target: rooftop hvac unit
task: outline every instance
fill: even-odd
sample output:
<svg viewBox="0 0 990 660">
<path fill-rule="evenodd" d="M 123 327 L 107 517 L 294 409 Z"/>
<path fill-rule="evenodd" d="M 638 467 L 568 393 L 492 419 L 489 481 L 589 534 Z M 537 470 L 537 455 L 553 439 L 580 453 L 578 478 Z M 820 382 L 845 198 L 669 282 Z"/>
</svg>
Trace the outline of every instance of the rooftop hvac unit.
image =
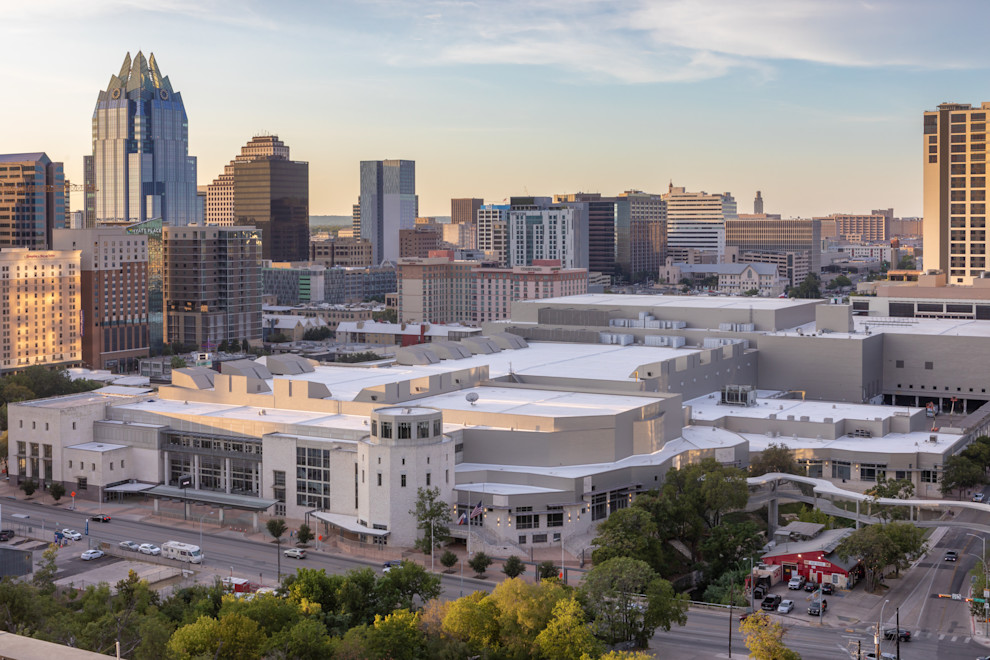
<svg viewBox="0 0 990 660">
<path fill-rule="evenodd" d="M 721 395 L 720 404 L 733 405 L 747 407 L 756 405 L 756 391 L 752 386 L 744 385 L 726 385 L 721 390 Z"/>
</svg>

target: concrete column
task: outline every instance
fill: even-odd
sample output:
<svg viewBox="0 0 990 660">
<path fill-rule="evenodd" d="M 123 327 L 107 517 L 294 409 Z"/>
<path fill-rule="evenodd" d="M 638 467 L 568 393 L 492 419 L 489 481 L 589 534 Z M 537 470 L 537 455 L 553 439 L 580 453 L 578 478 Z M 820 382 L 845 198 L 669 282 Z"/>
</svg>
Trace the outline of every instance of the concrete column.
<svg viewBox="0 0 990 660">
<path fill-rule="evenodd" d="M 258 512 L 252 512 L 252 527 L 254 532 L 259 532 L 259 519 Z"/>
<path fill-rule="evenodd" d="M 163 468 L 161 473 L 162 477 L 162 482 L 167 484 L 170 476 L 170 460 L 168 451 L 163 451 L 162 455 L 163 457 Z"/>
<path fill-rule="evenodd" d="M 856 502 L 856 515 L 855 528 L 858 529 L 860 528 L 860 522 L 859 518 L 860 512 L 860 500 L 857 499 L 855 502 Z"/>
<path fill-rule="evenodd" d="M 194 454 L 192 463 L 193 475 L 193 488 L 199 490 L 200 488 L 200 459 L 199 455 Z"/>
<path fill-rule="evenodd" d="M 231 493 L 231 477 L 232 473 L 231 468 L 231 460 L 229 457 L 224 459 L 224 478 L 225 492 L 229 494 Z"/>
<path fill-rule="evenodd" d="M 224 511 L 225 511 L 223 507 L 218 507 L 218 521 L 220 526 L 222 526 L 224 522 Z"/>
<path fill-rule="evenodd" d="M 187 501 L 185 501 L 183 507 L 184 505 L 184 519 L 189 519 L 189 518 L 191 514 L 191 502 Z"/>
<path fill-rule="evenodd" d="M 777 523 L 779 515 L 779 504 L 778 499 L 775 497 L 768 501 L 768 529 L 767 533 L 769 538 L 772 538 L 777 527 Z"/>
<path fill-rule="evenodd" d="M 156 497 L 156 498 L 153 499 L 153 510 L 155 514 L 159 513 L 160 507 L 160 499 Z"/>
</svg>

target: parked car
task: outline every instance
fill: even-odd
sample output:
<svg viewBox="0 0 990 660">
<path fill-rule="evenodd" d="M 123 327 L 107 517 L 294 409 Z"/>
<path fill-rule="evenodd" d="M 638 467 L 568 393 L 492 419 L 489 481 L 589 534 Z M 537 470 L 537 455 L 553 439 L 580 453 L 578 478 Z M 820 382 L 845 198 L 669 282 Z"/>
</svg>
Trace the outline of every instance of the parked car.
<svg viewBox="0 0 990 660">
<path fill-rule="evenodd" d="M 829 595 L 833 594 L 834 590 L 834 587 L 832 583 L 823 583 L 821 586 L 821 590 L 822 594 Z"/>
<path fill-rule="evenodd" d="M 15 535 L 14 530 L 7 529 L 5 530 L 0 530 L 0 542 L 6 542 L 11 540 Z"/>
<path fill-rule="evenodd" d="M 884 635 L 885 639 L 892 640 L 899 636 L 900 641 L 908 642 L 911 641 L 911 632 L 906 629 L 884 629 Z"/>
<path fill-rule="evenodd" d="M 773 611 L 777 609 L 781 603 L 782 597 L 779 595 L 771 594 L 766 596 L 762 602 L 761 608 L 766 611 Z"/>
<path fill-rule="evenodd" d="M 156 556 L 160 555 L 161 551 L 160 547 L 150 543 L 144 543 L 139 546 L 139 553 L 146 554 Z"/>
<path fill-rule="evenodd" d="M 119 542 L 119 547 L 124 550 L 138 552 L 140 547 L 139 544 L 129 540 Z"/>
<path fill-rule="evenodd" d="M 809 592 L 815 592 L 818 588 L 818 584 L 810 581 L 804 585 L 804 591 Z"/>
<path fill-rule="evenodd" d="M 91 520 L 95 522 L 107 523 L 111 521 L 111 516 L 107 514 L 97 514 L 99 515 L 91 516 Z"/>
<path fill-rule="evenodd" d="M 85 561 L 94 560 L 100 558 L 104 556 L 104 552 L 98 549 L 91 549 L 84 551 L 81 555 L 81 559 Z"/>
<path fill-rule="evenodd" d="M 404 561 L 401 560 L 392 560 L 384 562 L 383 567 L 383 573 L 387 573 L 390 572 L 391 568 L 396 567 L 401 567 Z"/>
<path fill-rule="evenodd" d="M 944 557 L 944 561 L 950 561 L 954 562 L 958 560 L 958 555 L 957 551 L 951 550 L 945 553 Z"/>
<path fill-rule="evenodd" d="M 808 608 L 808 614 L 811 616 L 821 616 L 823 613 L 823 611 L 827 611 L 827 607 L 828 607 L 826 598 L 819 601 L 812 601 Z"/>
<path fill-rule="evenodd" d="M 780 605 L 778 606 L 777 611 L 784 614 L 789 613 L 794 609 L 794 601 L 787 599 L 781 601 Z"/>
<path fill-rule="evenodd" d="M 806 582 L 806 578 L 802 576 L 794 576 L 789 580 L 788 585 L 788 589 L 793 590 L 799 590 L 803 588 Z"/>
<path fill-rule="evenodd" d="M 63 529 L 61 533 L 64 537 L 69 539 L 75 541 L 81 540 L 82 536 L 78 531 L 71 529 Z"/>
<path fill-rule="evenodd" d="M 881 660 L 898 660 L 895 654 L 887 652 L 881 652 L 880 657 Z M 867 660 L 877 660 L 877 657 L 874 651 L 869 651 L 864 654 L 864 658 Z"/>
<path fill-rule="evenodd" d="M 301 548 L 290 548 L 282 552 L 287 557 L 300 559 L 304 559 L 306 556 L 306 550 Z"/>
</svg>

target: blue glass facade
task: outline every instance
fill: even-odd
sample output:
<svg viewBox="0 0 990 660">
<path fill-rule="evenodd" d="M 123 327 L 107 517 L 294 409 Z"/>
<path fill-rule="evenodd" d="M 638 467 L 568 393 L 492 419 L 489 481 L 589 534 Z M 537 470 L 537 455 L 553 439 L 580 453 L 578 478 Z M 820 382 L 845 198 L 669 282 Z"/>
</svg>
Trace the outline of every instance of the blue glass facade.
<svg viewBox="0 0 990 660">
<path fill-rule="evenodd" d="M 106 89 L 100 92 L 92 120 L 93 153 L 91 166 L 87 161 L 87 175 L 91 167 L 94 198 L 95 222 L 142 222 L 159 218 L 168 225 L 185 226 L 197 220 L 196 158 L 188 156 L 188 122 L 181 95 L 173 90 L 168 77 L 162 77 L 153 54 L 147 61 L 140 51 L 133 60 L 127 54 L 118 75 L 112 77 Z"/>
</svg>

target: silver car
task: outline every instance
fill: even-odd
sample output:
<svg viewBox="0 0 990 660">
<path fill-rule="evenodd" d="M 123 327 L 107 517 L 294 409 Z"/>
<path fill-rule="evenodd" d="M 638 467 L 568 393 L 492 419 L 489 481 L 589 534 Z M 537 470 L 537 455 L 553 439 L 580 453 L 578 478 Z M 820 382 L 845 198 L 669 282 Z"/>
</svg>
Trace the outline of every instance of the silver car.
<svg viewBox="0 0 990 660">
<path fill-rule="evenodd" d="M 78 531 L 71 529 L 63 529 L 61 533 L 64 537 L 74 541 L 78 541 L 82 539 L 82 535 Z"/>
<path fill-rule="evenodd" d="M 161 554 L 161 548 L 151 543 L 145 543 L 140 545 L 138 549 L 140 553 L 150 555 L 157 556 Z"/>
<path fill-rule="evenodd" d="M 137 552 L 140 548 L 139 544 L 129 540 L 126 540 L 119 543 L 119 547 L 124 550 L 135 552 Z"/>
</svg>

